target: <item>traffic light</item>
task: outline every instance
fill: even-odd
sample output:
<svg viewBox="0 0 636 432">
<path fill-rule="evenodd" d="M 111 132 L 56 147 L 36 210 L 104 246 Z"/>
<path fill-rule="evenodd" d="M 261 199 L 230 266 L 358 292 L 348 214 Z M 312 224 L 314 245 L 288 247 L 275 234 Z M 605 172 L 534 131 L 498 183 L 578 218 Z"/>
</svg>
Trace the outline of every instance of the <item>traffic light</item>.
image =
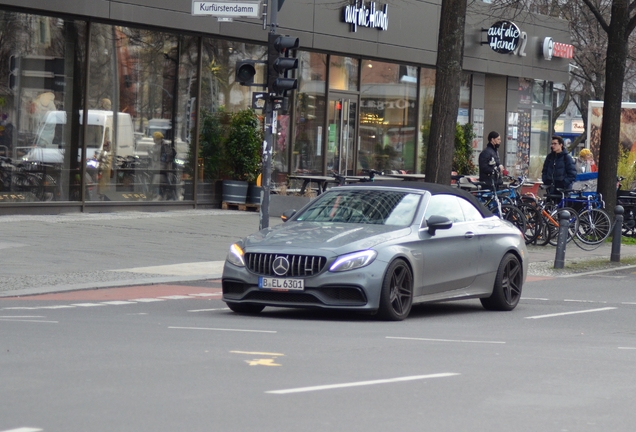
<svg viewBox="0 0 636 432">
<path fill-rule="evenodd" d="M 292 78 L 286 78 L 287 72 L 298 68 L 298 61 L 295 57 L 290 57 L 290 50 L 298 48 L 299 44 L 299 39 L 297 38 L 270 33 L 268 36 L 268 89 L 270 93 L 275 93 L 278 95 L 285 95 L 286 91 L 296 89 L 297 87 L 297 80 Z"/>
<path fill-rule="evenodd" d="M 255 65 L 256 61 L 252 60 L 240 60 L 236 62 L 235 71 L 235 80 L 242 85 L 247 86 L 253 84 L 254 78 L 256 74 L 256 70 Z"/>
</svg>

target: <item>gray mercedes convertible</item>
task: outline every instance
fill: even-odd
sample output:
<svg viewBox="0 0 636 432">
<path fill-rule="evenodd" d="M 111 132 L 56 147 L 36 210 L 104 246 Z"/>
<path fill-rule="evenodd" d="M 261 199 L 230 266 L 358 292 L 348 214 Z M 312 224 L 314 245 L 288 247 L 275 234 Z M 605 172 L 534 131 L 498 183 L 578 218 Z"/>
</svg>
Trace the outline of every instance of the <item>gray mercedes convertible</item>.
<svg viewBox="0 0 636 432">
<path fill-rule="evenodd" d="M 409 314 L 414 303 L 477 298 L 487 310 L 511 311 L 518 304 L 527 272 L 527 251 L 523 235 L 515 226 L 493 215 L 470 194 L 460 189 L 431 183 L 391 181 L 362 183 L 333 187 L 290 216 L 286 222 L 260 231 L 231 245 L 224 267 L 222 281 L 223 300 L 233 312 L 253 314 L 261 312 L 266 306 L 279 307 L 336 309 L 374 313 L 384 320 L 404 320 Z"/>
</svg>

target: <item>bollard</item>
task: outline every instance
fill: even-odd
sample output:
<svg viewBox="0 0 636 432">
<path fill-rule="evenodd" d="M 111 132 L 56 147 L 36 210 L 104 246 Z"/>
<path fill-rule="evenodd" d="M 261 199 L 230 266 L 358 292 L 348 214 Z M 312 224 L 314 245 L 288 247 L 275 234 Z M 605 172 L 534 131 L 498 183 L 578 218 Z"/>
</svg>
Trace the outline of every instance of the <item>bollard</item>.
<svg viewBox="0 0 636 432">
<path fill-rule="evenodd" d="M 614 210 L 615 215 L 615 219 L 612 236 L 611 258 L 610 259 L 611 262 L 620 262 L 620 251 L 622 236 L 622 226 L 624 218 L 624 209 L 621 205 L 617 205 Z"/>
<path fill-rule="evenodd" d="M 557 246 L 554 265 L 554 269 L 563 269 L 564 267 L 567 238 L 569 227 L 569 222 L 570 214 L 568 210 L 564 210 L 559 213 L 559 226 Z"/>
</svg>

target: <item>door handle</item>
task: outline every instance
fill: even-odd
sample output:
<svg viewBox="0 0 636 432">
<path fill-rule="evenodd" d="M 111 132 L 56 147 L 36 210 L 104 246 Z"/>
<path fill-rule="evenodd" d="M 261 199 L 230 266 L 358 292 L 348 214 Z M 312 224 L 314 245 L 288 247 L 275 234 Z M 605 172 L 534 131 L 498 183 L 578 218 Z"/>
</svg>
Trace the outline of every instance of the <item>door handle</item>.
<svg viewBox="0 0 636 432">
<path fill-rule="evenodd" d="M 465 234 L 465 238 L 469 238 L 469 239 L 474 237 L 474 233 L 472 232 L 466 232 Z"/>
</svg>

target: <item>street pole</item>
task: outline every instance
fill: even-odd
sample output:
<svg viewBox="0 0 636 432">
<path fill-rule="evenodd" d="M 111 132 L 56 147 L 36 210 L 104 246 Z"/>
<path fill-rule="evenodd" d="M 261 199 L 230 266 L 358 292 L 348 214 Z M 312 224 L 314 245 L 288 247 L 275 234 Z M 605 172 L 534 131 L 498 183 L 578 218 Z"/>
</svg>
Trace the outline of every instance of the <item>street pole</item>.
<svg viewBox="0 0 636 432">
<path fill-rule="evenodd" d="M 273 144 L 273 140 L 276 130 L 277 111 L 273 109 L 272 95 L 275 90 L 268 85 L 267 91 L 268 95 L 266 102 L 265 117 L 265 130 L 263 146 L 262 163 L 262 193 L 261 206 L 259 216 L 259 230 L 264 229 L 269 227 L 269 208 L 271 185 L 271 164 Z M 269 0 L 269 4 L 268 8 L 270 20 L 270 33 L 275 35 L 277 24 L 278 0 Z M 268 82 L 272 81 L 268 77 Z"/>
</svg>

